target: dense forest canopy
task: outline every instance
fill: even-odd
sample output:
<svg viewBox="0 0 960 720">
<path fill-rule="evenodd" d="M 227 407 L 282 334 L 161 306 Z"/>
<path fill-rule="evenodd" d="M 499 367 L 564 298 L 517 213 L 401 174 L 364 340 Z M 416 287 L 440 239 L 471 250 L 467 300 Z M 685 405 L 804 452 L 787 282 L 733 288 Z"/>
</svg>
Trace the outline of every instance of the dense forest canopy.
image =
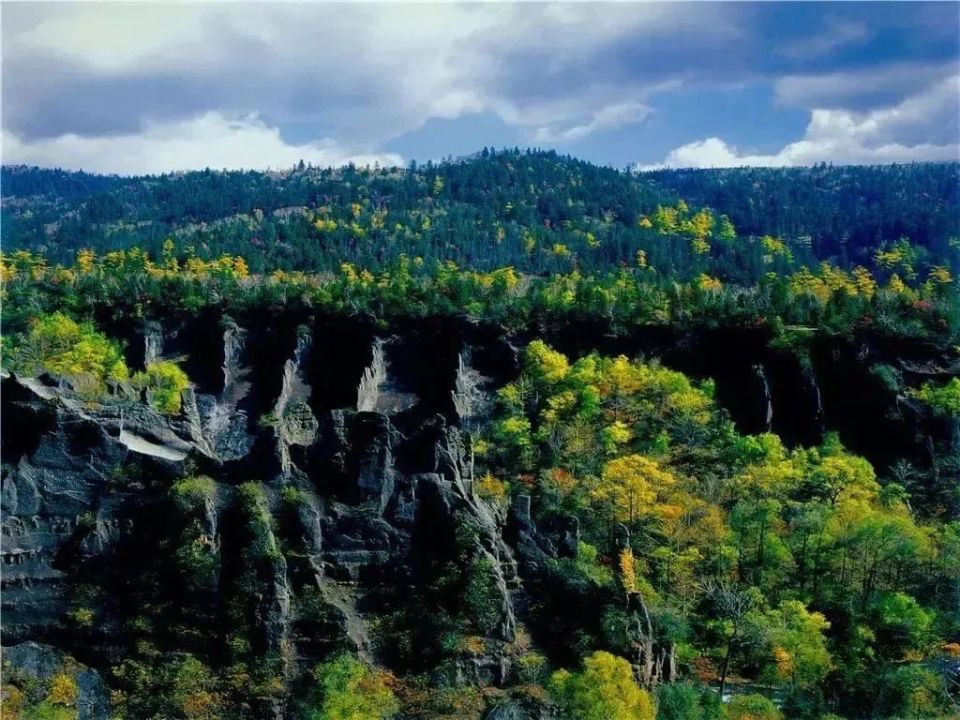
<svg viewBox="0 0 960 720">
<path fill-rule="evenodd" d="M 299 718 L 330 720 L 816 720 L 954 717 L 960 700 L 960 330 L 960 164 L 622 172 L 546 152 L 485 150 L 469 159 L 399 169 L 298 167 L 275 173 L 205 171 L 134 179 L 4 166 L 2 286 L 4 422 L 16 421 L 3 454 L 3 503 L 18 541 L 16 597 L 35 597 L 30 553 L 51 553 L 36 587 L 61 587 L 52 610 L 34 602 L 7 605 L 18 638 L 38 638 L 66 653 L 42 673 L 4 668 L 4 717 L 76 719 L 100 682 L 109 716 L 127 719 Z"/>
<path fill-rule="evenodd" d="M 484 151 L 468 159 L 396 169 L 357 168 L 323 169 L 302 166 L 274 173 L 204 171 L 161 176 L 122 178 L 21 167 L 2 168 L 4 248 L 43 251 L 52 262 L 69 262 L 82 247 L 102 252 L 137 246 L 157 254 L 169 236 L 208 259 L 224 253 L 244 255 L 252 270 L 336 270 L 345 260 L 373 269 L 404 256 L 453 261 L 476 270 L 507 266 L 533 273 L 600 269 L 634 264 L 640 251 L 660 272 L 683 279 L 707 272 L 725 282 L 752 284 L 769 268 L 771 253 L 764 236 L 784 245 L 772 262 L 814 265 L 827 260 L 845 269 L 876 264 L 876 254 L 906 240 L 919 271 L 938 264 L 958 270 L 960 223 L 960 165 L 948 163 L 857 167 L 821 167 L 793 169 L 673 170 L 639 173 L 597 166 L 549 151 Z"/>
</svg>

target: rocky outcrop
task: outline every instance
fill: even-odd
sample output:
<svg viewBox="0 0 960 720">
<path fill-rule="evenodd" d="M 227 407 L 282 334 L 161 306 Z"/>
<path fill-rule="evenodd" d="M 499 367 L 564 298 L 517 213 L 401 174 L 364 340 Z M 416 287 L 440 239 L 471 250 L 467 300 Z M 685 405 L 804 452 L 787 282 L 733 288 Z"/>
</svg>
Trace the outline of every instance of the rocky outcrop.
<svg viewBox="0 0 960 720">
<path fill-rule="evenodd" d="M 434 377 L 411 364 L 409 353 L 390 360 L 396 338 L 371 343 L 372 362 L 362 371 L 355 407 L 330 407 L 332 394 L 315 395 L 317 355 L 330 353 L 326 342 L 319 348 L 309 327 L 297 333 L 282 362 L 260 356 L 270 341 L 228 322 L 221 332 L 219 373 L 189 355 L 191 338 L 210 335 L 191 328 L 149 328 L 143 337 L 144 363 L 174 357 L 193 370 L 197 384 L 185 393 L 180 415 L 162 416 L 129 389 L 119 387 L 100 403 L 90 405 L 50 380 L 10 377 L 3 381 L 4 422 L 19 426 L 3 446 L 2 529 L 4 643 L 46 642 L 59 645 L 58 651 L 114 663 L 124 626 L 118 614 L 132 617 L 139 609 L 94 591 L 83 608 L 97 618 L 97 632 L 75 632 L 76 586 L 118 582 L 136 588 L 142 569 L 160 565 L 171 518 L 166 498 L 175 480 L 198 471 L 214 478 L 216 491 L 201 501 L 196 538 L 216 557 L 220 587 L 236 585 L 244 546 L 227 511 L 238 501 L 235 486 L 246 477 L 260 481 L 274 528 L 265 539 L 268 559 L 257 574 L 252 620 L 266 657 L 277 657 L 288 680 L 338 646 L 350 648 L 376 662 L 378 642 L 373 621 L 430 578 L 437 557 L 453 549 L 460 525 L 472 527 L 467 552 L 488 572 L 496 606 L 485 652 L 463 656 L 449 667 L 454 683 L 504 684 L 511 675 L 510 645 L 517 635 L 517 562 L 503 535 L 504 518 L 473 495 L 474 473 L 469 437 L 457 424 L 487 411 L 486 378 L 467 364 L 468 354 L 445 353 L 434 359 L 446 369 Z M 288 710 L 280 700 L 263 709 L 264 716 L 283 717 Z M 257 397 L 264 386 L 276 388 L 272 398 Z M 431 378 L 445 381 L 446 389 L 430 387 Z"/>
<path fill-rule="evenodd" d="M 147 472 L 176 475 L 190 445 L 182 436 L 186 431 L 182 424 L 168 423 L 146 406 L 94 410 L 73 399 L 58 394 L 50 398 L 34 394 L 30 384 L 10 378 L 3 381 L 4 422 L 22 424 L 13 443 L 5 444 L 0 535 L 3 566 L 2 599 L 5 643 L 37 637 L 61 619 L 66 607 L 66 578 L 57 561 L 64 546 L 84 539 L 83 551 L 98 551 L 109 545 L 110 539 L 128 528 L 127 521 L 103 511 L 115 485 L 123 480 L 131 454 L 139 455 Z M 26 446 L 22 443 L 36 433 Z"/>
<path fill-rule="evenodd" d="M 384 340 L 378 337 L 373 343 L 371 350 L 371 364 L 364 370 L 357 392 L 357 411 L 373 411 L 391 414 L 399 413 L 412 407 L 417 403 L 418 399 L 414 393 L 403 391 L 390 372 L 391 363 L 388 359 L 388 349 L 397 339 Z"/>
<path fill-rule="evenodd" d="M 310 447 L 316 441 L 319 428 L 319 424 L 310 406 L 311 389 L 306 379 L 303 368 L 305 356 L 310 351 L 311 339 L 309 335 L 303 333 L 298 339 L 292 357 L 284 363 L 280 393 L 268 419 L 268 423 L 273 426 L 278 443 L 278 451 L 282 472 L 287 473 L 291 472 L 292 455 L 297 449 Z"/>
<path fill-rule="evenodd" d="M 97 672 L 77 663 L 63 653 L 52 647 L 31 642 L 23 643 L 3 648 L 3 655 L 5 682 L 9 682 L 11 674 L 23 676 L 46 684 L 57 673 L 64 673 L 71 677 L 76 684 L 77 694 L 75 702 L 77 720 L 106 720 L 110 717 L 109 690 Z"/>
<path fill-rule="evenodd" d="M 484 376 L 469 364 L 469 352 L 461 352 L 458 356 L 458 363 L 454 388 L 451 392 L 455 411 L 460 424 L 473 428 L 479 427 L 488 417 L 493 405 L 490 378 Z"/>
<path fill-rule="evenodd" d="M 211 551 L 217 565 L 204 609 L 221 645 L 231 609 L 217 605 L 218 592 L 236 580 L 250 562 L 233 513 L 241 483 L 252 482 L 261 490 L 269 519 L 264 558 L 250 582 L 250 623 L 264 656 L 278 659 L 286 680 L 338 649 L 347 648 L 374 662 L 383 659 L 383 624 L 438 582 L 445 569 L 468 562 L 484 571 L 494 607 L 480 643 L 457 653 L 435 671 L 455 685 L 505 685 L 516 680 L 512 646 L 522 628 L 555 662 L 576 661 L 570 627 L 601 635 L 600 619 L 592 610 L 608 601 L 595 586 L 573 582 L 557 565 L 577 557 L 581 531 L 575 517 L 562 515 L 536 523 L 530 497 L 517 497 L 509 509 L 494 507 L 475 497 L 471 433 L 490 416 L 493 390 L 518 372 L 517 352 L 497 330 L 430 322 L 376 339 L 382 329 L 298 319 L 274 326 L 263 320 L 256 331 L 218 320 L 143 331 L 144 361 L 178 357 L 196 384 L 183 395 L 183 412 L 173 417 L 159 414 L 127 387 L 116 386 L 102 403 L 90 405 L 50 379 L 8 377 L 3 380 L 3 475 L 0 487 L 4 644 L 21 646 L 38 641 L 105 667 L 122 658 L 119 637 L 139 609 L 126 598 L 139 596 L 139 584 L 165 577 L 179 530 L 170 503 L 171 485 L 186 475 L 209 474 L 216 489 L 202 500 L 193 544 Z M 718 398 L 747 429 L 785 431 L 795 439 L 818 438 L 825 424 L 844 425 L 844 388 L 861 400 L 873 386 L 855 382 L 862 364 L 885 357 L 882 347 L 868 354 L 815 348 L 807 364 L 748 340 L 737 358 L 723 357 L 715 337 L 655 338 L 639 336 L 547 338 L 575 356 L 579 342 L 613 353 L 662 355 L 683 370 L 718 378 Z M 96 588 L 107 583 L 87 604 L 97 619 L 96 632 L 75 632 L 76 587 Z M 885 415 L 893 399 L 874 393 L 868 397 L 880 408 L 868 421 L 894 432 L 903 425 Z M 542 711 L 510 701 L 491 711 L 492 718 L 536 718 Z M 178 608 L 186 598 L 177 587 L 158 589 L 160 604 Z M 282 718 L 291 711 L 279 698 L 263 714 Z M 445 613 L 459 613 L 462 597 L 443 597 Z M 914 357 L 902 372 L 937 372 Z M 900 449 L 918 440 L 899 437 Z M 424 607 L 424 618 L 440 608 Z"/>
</svg>

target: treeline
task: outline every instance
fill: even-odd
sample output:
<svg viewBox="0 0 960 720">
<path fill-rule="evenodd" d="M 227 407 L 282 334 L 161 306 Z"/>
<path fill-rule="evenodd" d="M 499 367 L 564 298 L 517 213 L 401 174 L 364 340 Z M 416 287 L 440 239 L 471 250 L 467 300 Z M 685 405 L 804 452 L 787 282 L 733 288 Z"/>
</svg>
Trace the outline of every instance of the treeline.
<svg viewBox="0 0 960 720">
<path fill-rule="evenodd" d="M 508 265 L 526 273 L 595 272 L 644 262 L 669 277 L 687 281 L 704 272 L 728 283 L 751 285 L 771 270 L 830 262 L 848 270 L 857 265 L 876 268 L 875 256 L 906 239 L 921 274 L 937 264 L 960 270 L 960 213 L 956 164 L 790 170 L 670 171 L 638 174 L 596 166 L 551 152 L 485 150 L 470 159 L 389 169 L 365 168 L 320 169 L 302 165 L 281 173 L 204 171 L 151 177 L 120 178 L 19 167 L 3 167 L 4 201 L 2 211 L 5 248 L 43 251 L 52 262 L 68 263 L 84 247 L 102 253 L 137 246 L 159 255 L 168 236 L 206 260 L 228 254 L 244 256 L 252 272 L 336 270 L 345 260 L 377 271 L 407 255 L 486 271 Z"/>
<path fill-rule="evenodd" d="M 0 256 L 5 334 L 25 333 L 38 313 L 67 310 L 82 318 L 99 309 L 118 314 L 161 317 L 190 314 L 210 305 L 225 311 L 260 306 L 283 308 L 306 306 L 343 314 L 363 314 L 380 319 L 406 316 L 457 315 L 514 328 L 589 319 L 605 322 L 616 332 L 643 325 L 700 325 L 765 327 L 780 345 L 800 347 L 816 332 L 846 333 L 865 328 L 899 338 L 922 338 L 944 345 L 954 343 L 960 328 L 956 282 L 949 269 L 938 265 L 924 275 L 905 269 L 903 253 L 892 252 L 886 271 L 873 273 L 860 266 L 849 272 L 825 262 L 816 268 L 768 272 L 753 286 L 730 285 L 704 272 L 681 283 L 649 266 L 643 256 L 635 266 L 592 273 L 575 270 L 534 277 L 509 266 L 486 271 L 461 268 L 455 263 L 402 256 L 376 270 L 345 262 L 334 272 L 324 273 L 279 270 L 255 276 L 245 258 L 226 254 L 209 261 L 166 240 L 158 257 L 138 248 L 98 255 L 91 250 L 80 251 L 72 265 L 51 265 L 43 255 L 22 251 Z"/>
<path fill-rule="evenodd" d="M 883 241 L 907 237 L 936 256 L 945 256 L 951 252 L 949 241 L 957 236 L 957 220 L 960 203 L 960 167 L 955 163 L 928 163 L 924 164 L 836 167 L 824 164 L 805 168 L 750 168 L 695 170 L 662 170 L 644 174 L 694 204 L 720 208 L 746 236 L 768 234 L 792 238 L 808 237 L 816 256 L 835 258 L 839 263 L 865 264 Z"/>
</svg>

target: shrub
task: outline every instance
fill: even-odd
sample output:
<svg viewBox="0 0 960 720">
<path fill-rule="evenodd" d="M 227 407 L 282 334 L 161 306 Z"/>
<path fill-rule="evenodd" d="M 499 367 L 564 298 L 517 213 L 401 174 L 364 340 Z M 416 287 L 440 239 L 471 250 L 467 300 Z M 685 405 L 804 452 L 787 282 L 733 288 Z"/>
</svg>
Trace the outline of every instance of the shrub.
<svg viewBox="0 0 960 720">
<path fill-rule="evenodd" d="M 484 633 L 491 631 L 500 620 L 502 608 L 502 599 L 496 583 L 496 578 L 492 561 L 485 555 L 478 555 L 471 563 L 468 570 L 466 585 L 463 596 L 466 609 L 472 622 L 477 629 Z"/>
<path fill-rule="evenodd" d="M 189 386 L 189 378 L 176 363 L 169 361 L 159 361 L 148 364 L 145 372 L 137 373 L 132 380 L 137 386 L 146 388 L 151 406 L 164 414 L 175 414 L 180 412 L 182 405 L 182 394 Z"/>
<path fill-rule="evenodd" d="M 93 625 L 95 618 L 95 613 L 90 608 L 80 607 L 68 613 L 68 615 L 75 625 L 81 628 L 88 628 Z"/>
<path fill-rule="evenodd" d="M 273 532 L 272 522 L 265 491 L 258 482 L 247 482 L 240 486 L 238 493 L 238 501 L 243 517 L 244 523 L 251 537 L 251 543 L 247 550 L 248 559 L 265 559 L 275 560 L 280 558 L 280 553 Z"/>
<path fill-rule="evenodd" d="M 34 320 L 28 333 L 14 347 L 10 355 L 10 366 L 13 371 L 28 375 L 36 375 L 45 371 L 73 382 L 76 387 L 83 389 L 82 394 L 92 397 L 103 393 L 106 381 L 127 379 L 128 372 L 119 344 L 97 331 L 91 323 L 78 323 L 63 313 L 58 312 Z"/>
<path fill-rule="evenodd" d="M 72 674 L 61 670 L 53 675 L 50 680 L 46 696 L 43 700 L 34 704 L 24 704 L 19 707 L 21 713 L 10 716 L 24 720 L 76 720 L 78 716 L 77 704 L 78 688 L 76 681 Z M 23 702 L 22 692 L 19 697 L 14 696 L 9 698 L 15 702 L 4 701 L 4 718 L 13 703 L 19 704 Z"/>
<path fill-rule="evenodd" d="M 182 479 L 172 486 L 172 493 L 174 501 L 181 512 L 191 512 L 195 513 L 201 511 L 207 502 L 212 501 L 216 491 L 216 484 L 211 478 L 204 476 L 196 476 Z"/>
<path fill-rule="evenodd" d="M 476 481 L 476 494 L 482 499 L 492 503 L 502 504 L 506 502 L 508 491 L 506 483 L 496 478 L 489 472 Z"/>
<path fill-rule="evenodd" d="M 657 689 L 657 720 L 703 720 L 704 712 L 700 702 L 700 692 L 692 686 L 684 683 L 670 683 L 661 685 Z"/>
<path fill-rule="evenodd" d="M 624 659 L 599 650 L 585 659 L 582 672 L 557 671 L 553 676 L 550 685 L 551 693 L 564 716 L 573 720 L 653 720 L 655 715 L 653 704 L 649 694 L 636 683 L 630 664 Z"/>
<path fill-rule="evenodd" d="M 889 675 L 886 685 L 887 709 L 890 715 L 906 720 L 908 719 L 938 717 L 946 713 L 951 705 L 943 680 L 937 672 L 917 665 L 910 665 L 898 668 Z"/>
<path fill-rule="evenodd" d="M 952 378 L 945 386 L 938 386 L 928 382 L 924 384 L 916 394 L 918 398 L 929 406 L 936 414 L 954 416 L 960 414 L 960 379 Z"/>
<path fill-rule="evenodd" d="M 384 720 L 394 715 L 400 709 L 397 699 L 386 683 L 387 678 L 385 674 L 372 669 L 351 655 L 341 654 L 317 667 L 313 672 L 317 692 L 308 704 L 305 715 L 308 720 Z"/>
<path fill-rule="evenodd" d="M 581 541 L 578 545 L 578 553 L 574 563 L 576 570 L 592 582 L 598 585 L 603 586 L 609 585 L 613 580 L 613 573 L 611 569 L 601 564 L 599 560 L 599 554 L 596 547 L 588 543 Z"/>
<path fill-rule="evenodd" d="M 727 706 L 727 720 L 782 720 L 782 715 L 773 702 L 764 696 L 758 694 L 736 695 Z"/>
<path fill-rule="evenodd" d="M 518 659 L 517 664 L 517 670 L 519 678 L 523 683 L 534 685 L 540 685 L 544 680 L 547 667 L 547 659 L 542 655 L 535 652 L 527 652 Z"/>
</svg>

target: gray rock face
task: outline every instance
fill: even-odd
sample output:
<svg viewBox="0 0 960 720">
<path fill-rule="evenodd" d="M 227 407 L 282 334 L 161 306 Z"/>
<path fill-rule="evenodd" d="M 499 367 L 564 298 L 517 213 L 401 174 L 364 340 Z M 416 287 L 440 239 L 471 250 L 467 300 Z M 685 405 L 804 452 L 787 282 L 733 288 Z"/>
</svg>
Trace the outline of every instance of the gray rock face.
<svg viewBox="0 0 960 720">
<path fill-rule="evenodd" d="M 106 720 L 109 716 L 109 690 L 97 672 L 71 661 L 65 654 L 49 646 L 30 642 L 26 642 L 4 648 L 2 657 L 4 663 L 14 672 L 45 682 L 58 673 L 67 670 L 75 680 L 77 687 L 76 707 L 78 720 Z"/>
<path fill-rule="evenodd" d="M 489 388 L 490 379 L 482 375 L 469 364 L 469 357 L 467 353 L 461 352 L 458 356 L 458 364 L 452 396 L 453 402 L 459 421 L 469 427 L 477 427 L 488 417 L 493 408 L 492 395 Z"/>
<path fill-rule="evenodd" d="M 122 474 L 131 449 L 119 413 L 107 412 L 100 416 L 62 398 L 38 399 L 7 407 L 21 412 L 20 421 L 25 423 L 42 414 L 51 417 L 51 428 L 41 436 L 34 452 L 21 454 L 15 465 L 6 467 L 2 481 L 2 523 L 0 527 L 0 556 L 3 562 L 2 605 L 5 643 L 33 637 L 56 622 L 65 610 L 63 574 L 57 565 L 57 554 L 67 542 L 85 534 L 84 547 L 101 551 L 127 525 L 100 510 L 109 485 Z M 173 461 L 152 449 L 184 442 L 156 416 L 157 424 L 151 427 L 146 419 L 152 411 L 141 407 L 142 412 L 134 425 L 140 432 L 156 441 L 145 455 L 146 461 L 168 464 Z M 4 380 L 4 392 L 16 393 L 15 380 Z M 9 409 L 3 421 L 16 422 Z"/>
<path fill-rule="evenodd" d="M 542 703 L 531 700 L 522 701 L 511 699 L 490 709 L 483 720 L 564 720 L 551 708 Z"/>
<path fill-rule="evenodd" d="M 767 377 L 766 372 L 762 364 L 756 364 L 753 368 L 761 387 L 762 394 L 761 401 L 763 408 L 763 428 L 764 432 L 769 432 L 772 426 L 773 418 L 773 409 L 772 396 L 769 381 Z"/>
<path fill-rule="evenodd" d="M 140 399 L 118 393 L 99 406 L 81 403 L 66 389 L 33 380 L 4 379 L 4 422 L 21 425 L 20 438 L 5 448 L 0 500 L 3 513 L 2 534 L 4 641 L 30 674 L 41 673 L 32 641 L 53 638 L 64 646 L 55 652 L 80 650 L 113 665 L 123 626 L 99 616 L 97 633 L 70 641 L 71 590 L 80 580 L 68 570 L 77 558 L 110 572 L 117 547 L 146 536 L 137 508 L 162 499 L 175 480 L 201 471 L 216 480 L 216 492 L 201 505 L 197 535 L 222 566 L 237 549 L 228 509 L 237 497 L 235 472 L 260 482 L 273 523 L 266 541 L 271 559 L 258 574 L 254 622 L 265 641 L 264 651 L 282 659 L 282 673 L 289 679 L 335 647 L 351 648 L 370 661 L 378 660 L 373 621 L 385 601 L 397 603 L 416 581 L 427 554 L 452 547 L 456 528 L 466 522 L 473 528 L 473 557 L 484 559 L 495 594 L 496 620 L 489 630 L 486 653 L 458 659 L 452 667 L 458 683 L 497 685 L 507 683 L 511 672 L 508 644 L 517 636 L 515 601 L 519 581 L 513 551 L 503 539 L 504 518 L 473 495 L 474 472 L 466 434 L 442 416 L 404 416 L 417 399 L 392 387 L 386 357 L 376 354 L 359 392 L 361 409 L 317 407 L 305 368 L 313 348 L 310 336 L 301 334 L 287 359 L 277 366 L 276 391 L 258 423 L 250 422 L 253 387 L 246 332 L 232 326 L 223 334 L 223 386 L 211 392 L 185 391 L 180 416 L 161 416 Z M 145 343 L 148 358 L 164 358 L 167 334 L 154 328 Z M 476 386 L 467 388 L 461 371 L 459 393 L 472 393 L 472 408 L 485 402 Z M 265 715 L 284 718 L 291 709 L 278 700 Z M 309 603 L 319 603 L 322 620 L 305 620 Z M 103 688 L 99 676 L 90 671 L 90 694 Z M 85 717 L 103 717 L 95 702 Z M 153 562 L 145 545 L 142 564 Z M 162 528 L 164 518 L 146 518 Z M 288 496 L 298 498 L 291 511 Z"/>
<path fill-rule="evenodd" d="M 374 411 L 390 414 L 399 413 L 412 407 L 419 401 L 415 394 L 398 389 L 390 371 L 389 346 L 397 340 L 393 338 L 386 340 L 378 337 L 373 344 L 371 352 L 372 358 L 371 363 L 364 371 L 358 388 L 357 411 Z"/>
</svg>

